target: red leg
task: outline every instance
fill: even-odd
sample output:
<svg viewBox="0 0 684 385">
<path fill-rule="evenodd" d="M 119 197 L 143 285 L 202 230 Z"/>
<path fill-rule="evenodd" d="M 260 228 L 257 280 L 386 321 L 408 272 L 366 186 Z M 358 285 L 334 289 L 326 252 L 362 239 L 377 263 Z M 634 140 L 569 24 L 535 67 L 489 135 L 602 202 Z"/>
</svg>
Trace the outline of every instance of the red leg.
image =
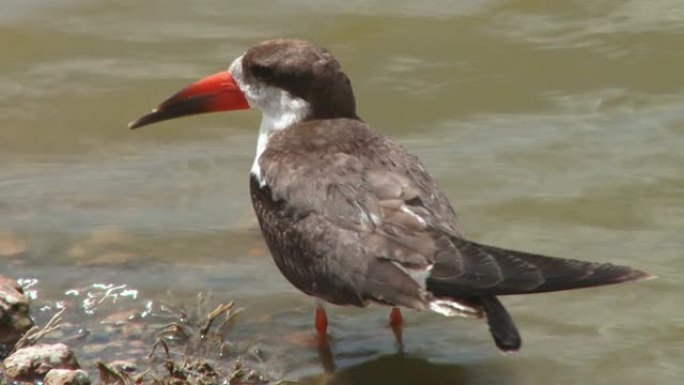
<svg viewBox="0 0 684 385">
<path fill-rule="evenodd" d="M 315 315 L 315 325 L 317 333 L 316 340 L 319 357 L 323 366 L 324 371 L 327 373 L 333 373 L 335 369 L 335 365 L 329 343 L 328 334 L 327 335 L 328 320 L 326 312 L 323 306 L 319 304 L 316 308 Z"/>
<path fill-rule="evenodd" d="M 395 336 L 396 341 L 399 346 L 403 346 L 403 318 L 399 307 L 393 307 L 390 313 L 389 320 L 389 324 Z"/>
<path fill-rule="evenodd" d="M 317 332 L 318 336 L 323 337 L 327 337 L 328 320 L 326 312 L 323 306 L 319 305 L 316 309 L 315 316 L 315 325 Z"/>
</svg>

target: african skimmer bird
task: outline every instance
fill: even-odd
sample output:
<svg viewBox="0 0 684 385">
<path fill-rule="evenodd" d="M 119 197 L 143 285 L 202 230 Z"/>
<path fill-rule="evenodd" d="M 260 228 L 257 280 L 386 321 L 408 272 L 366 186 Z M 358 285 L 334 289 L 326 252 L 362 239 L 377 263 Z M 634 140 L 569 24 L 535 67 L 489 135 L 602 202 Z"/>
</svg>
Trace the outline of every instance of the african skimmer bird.
<svg viewBox="0 0 684 385">
<path fill-rule="evenodd" d="M 485 317 L 496 345 L 503 351 L 517 351 L 522 342 L 515 324 L 496 296 L 548 292 L 604 285 L 649 278 L 649 274 L 628 267 L 545 256 L 476 243 L 463 237 L 453 208 L 419 159 L 392 140 L 372 129 L 358 117 L 351 82 L 331 53 L 306 41 L 296 40 L 272 40 L 255 46 L 233 61 L 228 70 L 201 79 L 169 98 L 150 113 L 131 123 L 131 129 L 165 120 L 198 113 L 256 108 L 262 112 L 255 159 L 250 174 L 251 199 L 265 239 L 276 264 L 284 276 L 302 292 L 337 305 L 365 306 L 373 302 L 393 306 L 389 321 L 396 332 L 401 330 L 402 319 L 399 307 L 432 311 L 448 316 Z M 317 332 L 323 337 L 327 332 L 327 315 L 319 304 L 315 319 Z"/>
</svg>

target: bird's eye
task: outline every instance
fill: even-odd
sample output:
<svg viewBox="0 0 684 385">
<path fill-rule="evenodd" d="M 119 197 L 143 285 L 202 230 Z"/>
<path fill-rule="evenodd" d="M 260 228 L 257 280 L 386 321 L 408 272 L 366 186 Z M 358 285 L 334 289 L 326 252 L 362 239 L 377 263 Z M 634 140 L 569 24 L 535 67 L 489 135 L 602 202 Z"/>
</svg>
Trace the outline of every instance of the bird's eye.
<svg viewBox="0 0 684 385">
<path fill-rule="evenodd" d="M 252 68 L 252 73 L 253 73 L 255 77 L 264 79 L 267 78 L 272 78 L 274 74 L 274 71 L 272 67 L 256 64 L 254 64 Z"/>
</svg>

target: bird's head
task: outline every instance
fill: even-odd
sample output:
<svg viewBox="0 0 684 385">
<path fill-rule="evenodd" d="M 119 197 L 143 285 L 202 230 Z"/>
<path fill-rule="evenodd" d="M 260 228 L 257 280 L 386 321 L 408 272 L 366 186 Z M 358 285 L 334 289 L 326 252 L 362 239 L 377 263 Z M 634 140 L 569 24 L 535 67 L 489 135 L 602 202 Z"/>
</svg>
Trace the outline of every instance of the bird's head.
<svg viewBox="0 0 684 385">
<path fill-rule="evenodd" d="M 275 129 L 280 129 L 292 124 L 310 119 L 345 118 L 356 118 L 355 101 L 349 78 L 344 74 L 338 61 L 326 50 L 304 40 L 269 40 L 251 48 L 244 54 L 233 61 L 227 70 L 202 78 L 167 99 L 151 112 L 128 124 L 131 129 L 173 118 L 200 113 L 258 108 Z"/>
</svg>

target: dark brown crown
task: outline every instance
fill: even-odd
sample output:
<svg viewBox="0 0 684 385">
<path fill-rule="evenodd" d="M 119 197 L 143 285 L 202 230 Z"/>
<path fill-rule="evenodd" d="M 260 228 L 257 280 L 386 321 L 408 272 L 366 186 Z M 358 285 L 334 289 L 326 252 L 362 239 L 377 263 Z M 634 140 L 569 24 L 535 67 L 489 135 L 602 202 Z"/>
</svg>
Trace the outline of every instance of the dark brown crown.
<svg viewBox="0 0 684 385">
<path fill-rule="evenodd" d="M 350 118 L 357 119 L 355 108 L 355 100 L 350 80 L 344 73 L 341 66 L 331 53 L 324 49 L 302 40 L 271 40 L 260 44 L 248 50 L 242 59 L 243 75 L 247 82 L 260 82 L 286 90 L 294 96 L 298 97 L 310 103 L 312 110 L 312 115 L 309 119 Z"/>
</svg>

